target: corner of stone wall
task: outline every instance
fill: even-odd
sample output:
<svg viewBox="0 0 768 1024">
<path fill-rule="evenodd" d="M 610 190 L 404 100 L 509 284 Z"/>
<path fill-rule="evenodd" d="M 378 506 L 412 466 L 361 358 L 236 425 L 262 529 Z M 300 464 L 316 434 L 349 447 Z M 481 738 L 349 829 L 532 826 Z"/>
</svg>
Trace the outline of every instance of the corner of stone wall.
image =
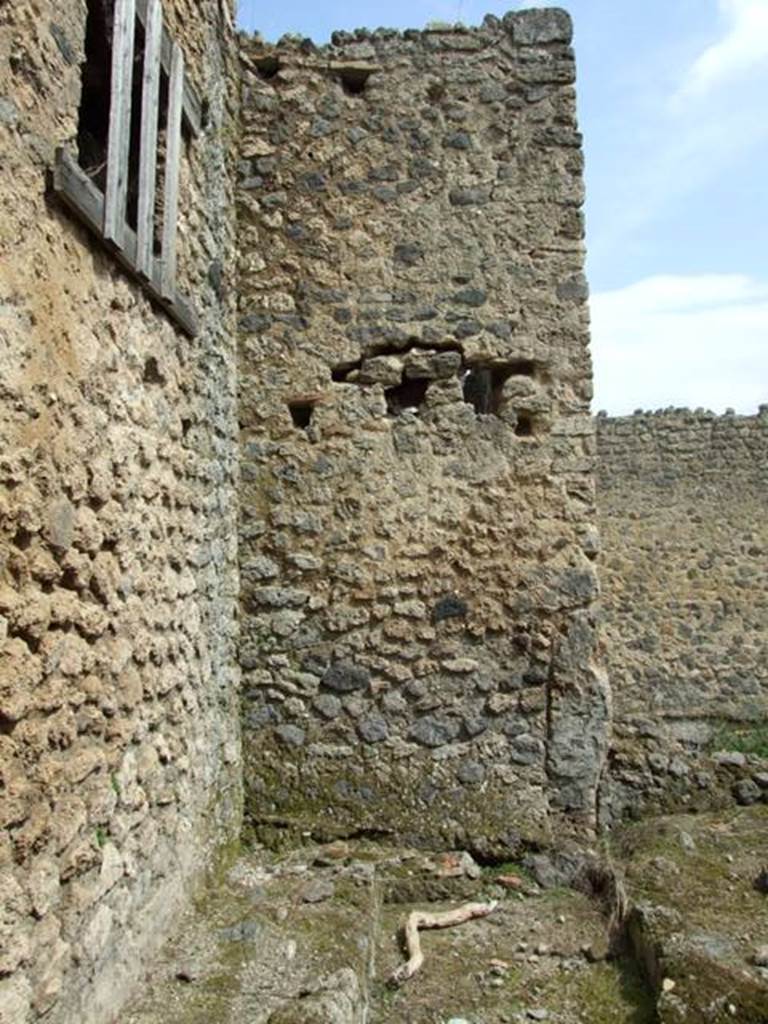
<svg viewBox="0 0 768 1024">
<path fill-rule="evenodd" d="M 457 842 L 500 850 L 559 828 L 594 829 L 598 782 L 605 756 L 610 698 L 597 647 L 592 395 L 584 269 L 582 154 L 576 119 L 570 18 L 563 10 L 535 10 L 487 18 L 480 29 L 437 24 L 424 31 L 335 32 L 328 47 L 290 36 L 273 45 L 243 38 L 243 126 L 239 172 L 242 515 L 240 536 L 245 759 L 249 822 L 262 839 L 380 830 L 423 842 Z"/>
</svg>

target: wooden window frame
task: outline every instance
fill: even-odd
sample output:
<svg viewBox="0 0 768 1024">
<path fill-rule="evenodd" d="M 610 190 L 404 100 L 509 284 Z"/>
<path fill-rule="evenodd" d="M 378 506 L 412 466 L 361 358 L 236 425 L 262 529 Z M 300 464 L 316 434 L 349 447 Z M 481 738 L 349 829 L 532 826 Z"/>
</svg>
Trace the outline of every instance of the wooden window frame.
<svg viewBox="0 0 768 1024">
<path fill-rule="evenodd" d="M 178 198 L 178 187 L 182 148 L 182 126 L 194 137 L 202 131 L 202 106 L 184 71 L 184 58 L 180 46 L 172 39 L 163 24 L 161 0 L 115 0 L 106 177 L 103 193 L 64 146 L 56 149 L 53 173 L 53 191 L 110 252 L 119 263 L 191 338 L 198 333 L 198 318 L 190 301 L 176 289 Z M 128 182 L 131 140 L 130 136 L 136 18 L 141 22 L 145 35 L 138 170 L 138 207 L 136 231 L 127 222 Z M 166 146 L 163 180 L 164 195 L 159 254 L 154 254 L 155 214 L 160 81 L 163 71 L 168 79 Z"/>
</svg>

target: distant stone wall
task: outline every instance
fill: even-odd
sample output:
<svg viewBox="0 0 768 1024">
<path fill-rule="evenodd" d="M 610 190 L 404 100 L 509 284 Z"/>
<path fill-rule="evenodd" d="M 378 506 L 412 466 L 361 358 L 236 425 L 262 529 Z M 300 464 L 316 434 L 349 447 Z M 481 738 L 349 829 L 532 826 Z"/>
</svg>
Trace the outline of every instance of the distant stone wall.
<svg viewBox="0 0 768 1024">
<path fill-rule="evenodd" d="M 660 792 L 672 784 L 682 790 L 698 785 L 689 776 L 687 762 L 720 735 L 764 725 L 768 719 L 768 406 L 755 416 L 718 416 L 704 412 L 670 411 L 619 418 L 598 417 L 598 508 L 603 550 L 600 565 L 608 664 L 614 698 L 614 733 L 612 777 L 618 786 L 613 798 L 618 812 L 642 793 Z"/>
<path fill-rule="evenodd" d="M 192 342 L 175 328 L 45 189 L 56 144 L 75 150 L 87 4 L 35 0 L 1 5 L 0 24 L 0 1020 L 5 1024 L 45 1021 L 90 1024 L 116 1019 L 122 1001 L 188 896 L 191 881 L 238 823 L 236 480 L 237 474 L 233 308 L 234 215 L 224 146 L 232 136 L 233 74 L 231 12 L 217 0 L 164 2 L 165 21 L 185 51 L 189 75 L 209 104 L 209 127 L 188 149 L 182 176 L 180 279 L 201 315 L 201 333 Z"/>
<path fill-rule="evenodd" d="M 606 740 L 607 690 L 595 663 L 593 436 L 582 217 L 582 157 L 576 123 L 569 16 L 555 9 L 487 18 L 483 28 L 337 34 L 326 48 L 289 39 L 276 46 L 243 41 L 243 128 L 239 184 L 242 472 L 241 557 L 247 789 L 251 821 L 261 832 L 297 827 L 323 833 L 379 828 L 423 840 L 506 843 L 548 831 L 552 810 L 590 827 Z"/>
</svg>

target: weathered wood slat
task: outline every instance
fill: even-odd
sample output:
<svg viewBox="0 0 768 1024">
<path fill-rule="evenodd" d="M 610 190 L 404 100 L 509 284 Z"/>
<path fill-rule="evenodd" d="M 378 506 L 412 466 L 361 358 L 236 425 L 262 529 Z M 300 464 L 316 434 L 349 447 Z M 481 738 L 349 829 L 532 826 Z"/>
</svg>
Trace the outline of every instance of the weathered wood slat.
<svg viewBox="0 0 768 1024">
<path fill-rule="evenodd" d="M 156 187 L 157 149 L 160 77 L 161 73 L 160 46 L 162 31 L 162 13 L 161 0 L 149 0 L 145 34 L 144 64 L 140 146 L 140 158 L 138 180 L 137 247 L 136 270 L 147 277 L 151 276 L 153 255 L 154 215 Z"/>
<path fill-rule="evenodd" d="M 183 118 L 185 125 L 193 135 L 199 135 L 202 130 L 202 103 L 197 93 L 185 75 L 184 83 Z M 161 66 L 170 79 L 173 46 L 173 40 L 165 27 L 163 27 L 161 39 Z M 136 0 L 136 12 L 139 19 L 146 30 L 149 18 L 148 11 L 150 0 Z"/>
<path fill-rule="evenodd" d="M 191 338 L 198 333 L 198 320 L 193 307 L 185 297 L 176 291 L 171 298 L 164 297 L 161 290 L 159 261 L 155 261 L 151 280 L 139 278 L 135 268 L 137 245 L 137 236 L 127 224 L 124 228 L 123 245 L 119 247 L 106 242 L 102 232 L 105 200 L 101 193 L 69 153 L 63 147 L 56 150 L 53 178 L 53 190 L 69 208 L 109 250 L 119 263 L 133 276 L 137 279 L 148 293 Z"/>
<path fill-rule="evenodd" d="M 164 296 L 169 297 L 174 294 L 175 288 L 177 253 L 176 247 L 178 212 L 178 192 L 181 156 L 181 123 L 183 98 L 184 60 L 181 48 L 174 43 L 169 82 L 167 120 L 166 153 L 165 162 L 163 220 L 161 251 L 161 291 Z"/>
<path fill-rule="evenodd" d="M 107 173 L 103 230 L 105 238 L 120 246 L 122 242 L 127 202 L 129 163 L 131 106 L 135 26 L 135 0 L 115 0 L 111 88 L 107 161 Z"/>
</svg>

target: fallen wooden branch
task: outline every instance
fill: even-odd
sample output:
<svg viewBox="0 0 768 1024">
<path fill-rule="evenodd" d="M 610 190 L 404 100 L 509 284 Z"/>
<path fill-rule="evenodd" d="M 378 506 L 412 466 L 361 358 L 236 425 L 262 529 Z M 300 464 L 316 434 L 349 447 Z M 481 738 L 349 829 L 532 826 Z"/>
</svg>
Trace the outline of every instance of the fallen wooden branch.
<svg viewBox="0 0 768 1024">
<path fill-rule="evenodd" d="M 393 986 L 399 985 L 411 978 L 421 967 L 424 961 L 419 935 L 419 928 L 444 928 L 460 924 L 473 919 L 488 916 L 498 907 L 498 901 L 492 901 L 488 903 L 469 903 L 453 910 L 441 913 L 414 911 L 409 914 L 404 927 L 404 937 L 409 959 L 392 973 L 388 983 Z"/>
</svg>

